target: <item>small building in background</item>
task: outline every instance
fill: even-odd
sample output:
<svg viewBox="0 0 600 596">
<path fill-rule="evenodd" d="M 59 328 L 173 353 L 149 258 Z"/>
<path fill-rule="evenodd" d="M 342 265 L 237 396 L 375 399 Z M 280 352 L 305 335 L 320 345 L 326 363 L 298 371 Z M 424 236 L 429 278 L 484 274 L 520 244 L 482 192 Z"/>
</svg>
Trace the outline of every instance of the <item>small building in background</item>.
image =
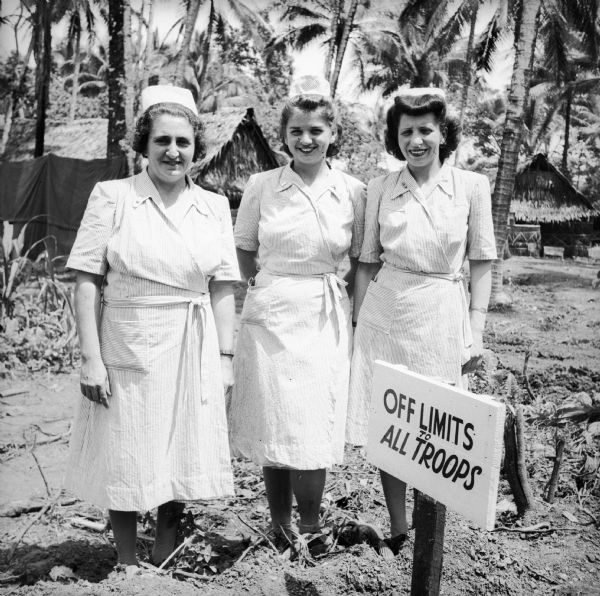
<svg viewBox="0 0 600 596">
<path fill-rule="evenodd" d="M 46 236 L 55 237 L 58 254 L 67 254 L 70 250 L 94 184 L 99 181 L 127 177 L 127 162 L 126 157 L 106 158 L 107 119 L 79 119 L 72 123 L 49 123 L 46 133 L 45 156 L 32 160 L 35 137 L 34 123 L 30 120 L 17 120 L 13 125 L 7 149 L 0 162 L 0 219 L 14 223 L 16 234 L 29 221 L 25 243 L 27 247 Z M 271 149 L 257 122 L 252 107 L 223 108 L 215 113 L 199 115 L 205 124 L 206 157 L 191 168 L 190 175 L 199 185 L 228 197 L 234 218 L 247 179 L 252 174 L 277 167 L 287 161 L 287 156 Z"/>
<path fill-rule="evenodd" d="M 511 219 L 508 239 L 510 252 L 515 255 L 544 255 L 544 247 L 549 247 L 545 252 L 560 253 L 563 257 L 588 256 L 588 248 L 600 244 L 600 213 L 594 209 L 592 202 L 574 187 L 564 174 L 548 161 L 547 156 L 543 154 L 538 154 L 529 160 L 519 169 L 515 181 L 514 195 L 511 202 Z"/>
<path fill-rule="evenodd" d="M 238 209 L 244 187 L 250 175 L 275 168 L 286 163 L 288 159 L 284 153 L 274 151 L 265 138 L 256 120 L 253 107 L 225 107 L 214 113 L 201 115 L 205 128 L 207 151 L 206 156 L 191 168 L 190 174 L 197 184 L 209 190 L 228 196 L 232 209 Z"/>
</svg>

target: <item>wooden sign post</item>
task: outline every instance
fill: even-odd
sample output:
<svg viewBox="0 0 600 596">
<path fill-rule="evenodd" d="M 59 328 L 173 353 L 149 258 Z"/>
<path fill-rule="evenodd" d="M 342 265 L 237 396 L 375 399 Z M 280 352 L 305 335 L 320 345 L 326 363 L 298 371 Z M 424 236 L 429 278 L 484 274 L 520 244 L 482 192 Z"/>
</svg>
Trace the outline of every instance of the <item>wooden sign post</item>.
<svg viewBox="0 0 600 596">
<path fill-rule="evenodd" d="M 493 530 L 503 441 L 505 406 L 489 397 L 475 394 L 410 371 L 404 367 L 376 361 L 374 367 L 367 458 L 374 465 L 417 489 L 415 501 L 416 527 L 412 594 L 438 594 L 441 571 L 445 506 L 458 512 L 472 522 L 488 530 Z M 426 552 L 433 555 L 429 564 L 422 558 Z"/>
</svg>

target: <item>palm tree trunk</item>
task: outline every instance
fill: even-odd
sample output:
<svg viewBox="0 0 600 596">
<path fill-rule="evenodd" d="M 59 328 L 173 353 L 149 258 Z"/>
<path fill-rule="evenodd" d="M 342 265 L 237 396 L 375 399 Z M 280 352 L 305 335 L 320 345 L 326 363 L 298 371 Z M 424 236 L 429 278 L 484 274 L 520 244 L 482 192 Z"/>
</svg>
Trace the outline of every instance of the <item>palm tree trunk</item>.
<svg viewBox="0 0 600 596">
<path fill-rule="evenodd" d="M 190 5 L 189 5 L 185 21 L 184 30 L 184 34 L 180 51 L 180 55 L 175 74 L 175 85 L 183 85 L 185 78 L 185 68 L 188 61 L 189 50 L 192 36 L 195 26 L 200 8 L 201 0 L 190 0 Z M 212 13 L 212 1 L 211 3 L 211 15 Z"/>
<path fill-rule="evenodd" d="M 523 2 L 515 23 L 515 56 L 511 84 L 509 89 L 507 110 L 498 169 L 492 201 L 494 228 L 498 258 L 492 269 L 492 304 L 503 304 L 509 299 L 502 289 L 503 255 L 508 233 L 508 219 L 511 200 L 513 192 L 522 130 L 522 118 L 528 95 L 531 76 L 531 66 L 538 28 L 538 16 L 542 0 L 527 0 Z"/>
<path fill-rule="evenodd" d="M 48 108 L 49 94 L 49 86 L 52 66 L 51 45 L 51 29 L 52 13 L 54 6 L 54 0 L 40 0 L 37 4 L 38 22 L 41 26 L 42 42 L 39 46 L 41 51 L 38 60 L 36 72 L 36 127 L 34 157 L 39 157 L 43 155 L 44 151 L 46 113 Z"/>
<path fill-rule="evenodd" d="M 467 105 L 472 76 L 472 68 L 473 50 L 475 35 L 475 28 L 478 15 L 479 0 L 471 0 L 472 10 L 468 42 L 463 73 L 463 78 L 460 102 L 459 123 L 462 128 Z M 460 149 L 460 143 L 455 152 L 455 163 L 458 164 Z"/>
<path fill-rule="evenodd" d="M 210 6 L 209 17 L 205 40 L 202 55 L 202 67 L 197 79 L 198 83 L 198 88 L 202 91 L 210 57 L 210 50 L 213 26 L 215 17 L 214 4 L 214 0 L 210 0 Z"/>
<path fill-rule="evenodd" d="M 334 71 L 330 80 L 332 98 L 334 97 L 336 91 L 344 55 L 347 47 L 358 4 L 358 0 L 352 0 L 345 20 L 344 28 L 338 49 L 336 55 Z"/>
<path fill-rule="evenodd" d="M 331 21 L 331 28 L 330 39 L 328 45 L 328 53 L 325 65 L 325 70 L 324 75 L 327 80 L 329 80 L 331 75 L 332 67 L 334 63 L 336 44 L 339 24 L 341 11 L 344 0 L 333 0 L 333 13 Z"/>
<path fill-rule="evenodd" d="M 125 67 L 125 113 L 126 139 L 131 139 L 134 125 L 134 101 L 136 85 L 136 69 L 134 57 L 131 16 L 131 7 L 130 2 L 125 2 L 123 13 L 124 45 Z M 128 168 L 129 172 L 133 172 L 133 165 L 134 152 L 128 143 L 127 145 L 127 154 Z"/>
<path fill-rule="evenodd" d="M 14 87 L 9 99 L 8 105 L 5 114 L 5 120 L 2 138 L 0 142 L 0 158 L 6 149 L 10 135 L 14 113 L 23 94 L 23 89 L 28 70 L 28 66 L 35 43 L 34 35 L 29 44 L 27 53 L 23 62 L 23 67 L 16 87 Z"/>
<path fill-rule="evenodd" d="M 564 142 L 562 160 L 562 173 L 570 179 L 567 159 L 570 145 L 569 139 L 570 133 L 570 124 L 572 107 L 573 97 L 573 93 L 572 89 L 569 89 L 566 97 L 565 118 L 565 125 Z"/>
<path fill-rule="evenodd" d="M 150 65 L 153 43 L 153 30 L 152 32 L 154 13 L 154 4 L 153 0 L 149 0 L 149 11 L 147 25 L 147 32 L 142 79 L 142 88 L 148 87 Z"/>
<path fill-rule="evenodd" d="M 79 82 L 80 64 L 81 64 L 80 55 L 81 26 L 79 26 L 75 33 L 75 46 L 73 52 L 73 62 L 74 66 L 73 77 L 73 83 L 71 95 L 71 101 L 69 119 L 70 123 L 74 122 L 76 110 L 78 93 Z"/>
<path fill-rule="evenodd" d="M 15 103 L 14 98 L 12 93 L 8 99 L 8 104 L 5 112 L 3 133 L 0 142 L 0 158 L 3 155 L 7 145 L 12 125 L 13 116 L 14 112 L 14 105 Z"/>
<path fill-rule="evenodd" d="M 126 126 L 125 107 L 123 102 L 125 85 L 124 42 L 124 3 L 128 0 L 108 0 L 109 63 L 108 70 L 108 108 L 107 156 L 121 156 L 123 153 L 120 142 L 126 138 Z"/>
</svg>

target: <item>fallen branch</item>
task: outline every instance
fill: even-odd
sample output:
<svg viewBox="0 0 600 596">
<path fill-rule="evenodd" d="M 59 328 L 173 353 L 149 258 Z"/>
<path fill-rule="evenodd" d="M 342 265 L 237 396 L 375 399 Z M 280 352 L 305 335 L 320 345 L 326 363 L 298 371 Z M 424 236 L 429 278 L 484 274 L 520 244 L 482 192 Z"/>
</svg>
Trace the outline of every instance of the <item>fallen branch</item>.
<svg viewBox="0 0 600 596">
<path fill-rule="evenodd" d="M 79 517 L 73 517 L 69 519 L 69 523 L 77 527 L 86 529 L 91 530 L 97 532 L 104 532 L 108 529 L 106 523 L 95 522 Z"/>
<path fill-rule="evenodd" d="M 270 546 L 275 553 L 279 556 L 279 552 L 273 543 L 268 537 L 268 536 L 259 530 L 248 523 L 237 513 L 236 515 L 241 522 L 247 527 L 254 532 L 260 535 Z"/>
<path fill-rule="evenodd" d="M 533 525 L 525 527 L 510 528 L 505 526 L 499 526 L 494 529 L 494 531 L 501 531 L 521 533 L 529 534 L 534 533 L 550 533 L 556 531 L 556 528 L 554 528 L 547 522 L 540 522 L 540 523 Z"/>
<path fill-rule="evenodd" d="M 195 537 L 196 536 L 192 534 L 177 547 L 161 564 L 158 568 L 159 571 L 164 569 L 167 564 L 180 552 L 187 546 L 192 542 Z"/>
<path fill-rule="evenodd" d="M 527 564 L 523 564 L 524 567 L 532 574 L 537 578 L 542 579 L 553 585 L 557 585 L 559 582 L 556 581 L 543 574 L 542 573 L 537 571 L 528 565 Z"/>
<path fill-rule="evenodd" d="M 43 439 L 37 441 L 37 446 L 43 445 L 65 440 L 69 438 L 71 432 L 70 430 L 62 435 L 54 435 L 47 438 Z M 13 449 L 17 451 L 28 448 L 30 443 L 26 442 L 24 443 L 11 443 L 4 445 L 0 447 L 0 453 L 6 453 L 9 449 Z M 8 461 L 12 459 L 19 454 L 12 454 L 2 461 Z"/>
<path fill-rule="evenodd" d="M 243 560 L 250 551 L 257 547 L 265 542 L 266 541 L 262 538 L 258 540 L 251 543 L 241 554 L 239 558 L 235 561 L 233 565 L 237 564 L 243 561 Z"/>
<path fill-rule="evenodd" d="M 18 517 L 23 514 L 36 512 L 41 510 L 45 506 L 46 502 L 34 501 L 25 501 L 21 500 L 12 502 L 1 508 L 0 509 L 0 517 Z M 62 507 L 72 505 L 78 502 L 80 500 L 73 498 L 60 500 L 57 504 Z"/>
<path fill-rule="evenodd" d="M 35 517 L 24 529 L 13 546 L 8 556 L 7 563 L 10 563 L 19 545 L 27 533 L 52 507 L 56 502 L 59 495 L 47 503 L 38 513 Z"/>
<path fill-rule="evenodd" d="M 211 580 L 212 578 L 211 576 L 201 575 L 194 573 L 185 571 L 177 569 L 172 571 L 172 575 L 196 580 L 207 581 Z"/>
<path fill-rule="evenodd" d="M 35 453 L 35 449 L 36 445 L 35 440 L 33 446 L 31 450 L 31 454 L 35 462 L 41 477 L 44 483 L 46 491 L 48 497 L 52 496 L 51 495 L 50 489 L 45 475 L 37 457 Z"/>
</svg>

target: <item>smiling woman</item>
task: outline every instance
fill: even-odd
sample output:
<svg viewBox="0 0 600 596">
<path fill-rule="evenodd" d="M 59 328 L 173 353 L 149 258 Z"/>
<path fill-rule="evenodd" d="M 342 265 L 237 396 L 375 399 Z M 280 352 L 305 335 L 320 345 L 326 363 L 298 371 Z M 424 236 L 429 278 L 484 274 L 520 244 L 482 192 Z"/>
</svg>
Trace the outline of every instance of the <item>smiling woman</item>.
<svg viewBox="0 0 600 596">
<path fill-rule="evenodd" d="M 490 183 L 484 176 L 450 167 L 445 160 L 457 146 L 459 129 L 456 121 L 448 112 L 444 93 L 441 89 L 423 88 L 404 90 L 388 111 L 385 141 L 388 152 L 408 164 L 400 171 L 373 180 L 368 184 L 364 240 L 357 272 L 354 311 L 358 317 L 353 356 L 349 403 L 348 442 L 360 445 L 366 444 L 369 415 L 369 402 L 374 360 L 404 365 L 413 371 L 462 387 L 464 374 L 475 370 L 481 362 L 483 329 L 491 285 L 491 260 L 496 257 L 491 211 Z M 381 477 L 391 522 L 391 537 L 385 540 L 380 551 L 385 558 L 392 558 L 406 540 L 408 529 L 405 505 L 405 483 L 381 471 Z M 470 297 L 467 292 L 462 268 L 466 257 L 470 261 Z"/>
<path fill-rule="evenodd" d="M 141 96 L 144 112 L 136 126 L 134 148 L 148 157 L 148 168 L 130 179 L 99 183 L 93 191 L 67 265 L 77 271 L 75 309 L 82 356 L 81 383 L 82 399 L 73 427 L 66 485 L 81 497 L 109 510 L 120 565 L 136 567 L 136 511 L 158 507 L 157 528 L 151 561 L 159 565 L 173 550 L 183 501 L 218 497 L 233 493 L 223 392 L 231 386 L 234 303 L 232 282 L 239 278 L 228 200 L 197 187 L 186 174 L 191 164 L 204 153 L 202 129 L 190 91 L 172 86 L 148 87 Z"/>
</svg>

